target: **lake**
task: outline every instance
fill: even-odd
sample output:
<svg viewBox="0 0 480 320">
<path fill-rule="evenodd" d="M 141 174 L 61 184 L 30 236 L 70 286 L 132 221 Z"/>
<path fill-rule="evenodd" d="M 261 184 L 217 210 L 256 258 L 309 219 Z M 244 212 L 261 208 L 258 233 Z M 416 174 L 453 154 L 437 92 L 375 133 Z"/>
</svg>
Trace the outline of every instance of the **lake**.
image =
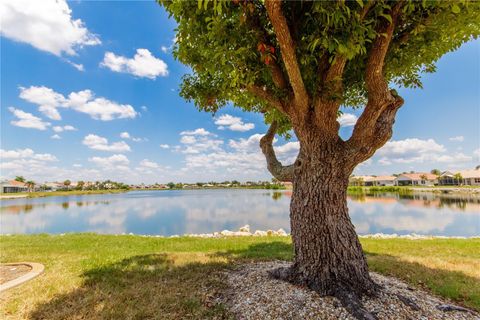
<svg viewBox="0 0 480 320">
<path fill-rule="evenodd" d="M 0 201 L 0 234 L 11 234 L 93 232 L 104 234 L 119 234 L 126 233 L 156 235 L 180 235 L 190 233 L 209 233 L 226 229 L 235 230 L 246 224 L 250 225 L 252 231 L 284 228 L 289 233 L 289 207 L 291 191 L 256 190 L 240 189 L 217 189 L 215 190 L 184 190 L 138 191 L 116 194 L 14 199 Z M 480 236 L 480 198 L 466 195 L 460 196 L 425 194 L 406 195 L 392 194 L 378 194 L 376 195 L 350 195 L 348 201 L 350 215 L 358 233 L 363 234 L 385 233 L 454 236 Z"/>
</svg>

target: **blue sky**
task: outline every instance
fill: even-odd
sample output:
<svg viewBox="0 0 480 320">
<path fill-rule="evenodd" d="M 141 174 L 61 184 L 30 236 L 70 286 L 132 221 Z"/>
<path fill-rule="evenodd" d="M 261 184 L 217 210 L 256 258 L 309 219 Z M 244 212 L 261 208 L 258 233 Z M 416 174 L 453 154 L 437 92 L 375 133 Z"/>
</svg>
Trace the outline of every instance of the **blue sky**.
<svg viewBox="0 0 480 320">
<path fill-rule="evenodd" d="M 172 51 L 175 23 L 156 2 L 121 2 L 79 1 L 66 3 L 25 1 L 2 1 L 1 50 L 1 178 L 23 175 L 38 182 L 69 179 L 94 180 L 109 179 L 133 183 L 142 182 L 246 180 L 270 179 L 257 141 L 266 130 L 260 115 L 243 112 L 236 108 L 226 107 L 215 116 L 197 111 L 192 103 L 187 103 L 177 94 L 181 78 L 189 69 L 173 59 Z M 393 138 L 370 160 L 356 168 L 356 174 L 387 174 L 413 170 L 420 171 L 473 168 L 480 163 L 480 41 L 471 41 L 455 52 L 447 54 L 438 63 L 438 72 L 424 76 L 424 89 L 411 90 L 399 89 L 406 102 L 397 115 Z M 289 141 L 278 139 L 276 146 L 278 155 L 284 162 L 293 161 L 298 150 L 296 139 Z M 341 121 L 341 136 L 347 138 L 360 111 L 347 110 Z"/>
</svg>

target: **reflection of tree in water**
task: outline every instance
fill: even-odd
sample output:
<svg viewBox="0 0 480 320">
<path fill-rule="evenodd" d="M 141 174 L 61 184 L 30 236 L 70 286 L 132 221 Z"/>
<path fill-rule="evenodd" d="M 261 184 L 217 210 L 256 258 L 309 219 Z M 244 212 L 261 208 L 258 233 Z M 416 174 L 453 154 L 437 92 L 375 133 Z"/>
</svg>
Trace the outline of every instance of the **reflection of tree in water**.
<svg viewBox="0 0 480 320">
<path fill-rule="evenodd" d="M 276 191 L 272 193 L 272 199 L 276 201 L 280 199 L 283 195 L 283 193 L 282 192 L 278 192 Z"/>
<path fill-rule="evenodd" d="M 352 193 L 348 195 L 350 199 L 359 202 L 365 202 L 366 200 L 366 194 L 364 193 Z"/>
<path fill-rule="evenodd" d="M 467 199 L 452 198 L 448 198 L 440 197 L 438 207 L 439 208 L 450 207 L 448 208 L 454 207 L 463 211 L 466 209 L 467 205 L 468 202 L 472 202 L 474 201 L 467 201 Z"/>
<path fill-rule="evenodd" d="M 414 205 L 420 205 L 424 207 L 430 207 L 434 206 L 439 209 L 446 207 L 458 209 L 464 211 L 468 208 L 470 204 L 480 205 L 480 197 L 467 195 L 463 196 L 455 195 L 441 195 L 433 193 L 416 194 L 410 193 L 380 192 L 353 192 L 348 195 L 351 200 L 359 202 L 365 202 L 369 199 L 378 199 L 379 201 L 382 199 L 395 199 L 407 206 Z"/>
<path fill-rule="evenodd" d="M 37 207 L 45 208 L 46 204 L 36 204 L 36 205 L 28 203 L 29 204 L 18 205 L 14 205 L 3 207 L 1 207 L 0 212 L 0 213 L 15 214 L 27 213 L 31 212 L 34 208 L 39 208 Z"/>
<path fill-rule="evenodd" d="M 82 207 L 84 204 L 85 203 L 81 201 L 77 201 L 76 203 L 77 207 Z"/>
<path fill-rule="evenodd" d="M 63 202 L 61 205 L 63 209 L 68 209 L 69 207 L 69 202 Z"/>
</svg>

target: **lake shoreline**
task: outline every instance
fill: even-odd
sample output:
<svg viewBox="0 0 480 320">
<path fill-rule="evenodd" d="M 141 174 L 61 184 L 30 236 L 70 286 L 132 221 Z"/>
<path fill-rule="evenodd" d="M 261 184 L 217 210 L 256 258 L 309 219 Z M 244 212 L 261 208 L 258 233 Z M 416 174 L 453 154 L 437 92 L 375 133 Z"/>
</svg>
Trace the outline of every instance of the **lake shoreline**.
<svg viewBox="0 0 480 320">
<path fill-rule="evenodd" d="M 225 230 L 217 232 L 198 234 L 168 235 L 137 234 L 131 233 L 105 234 L 90 232 L 79 232 L 55 233 L 5 234 L 0 234 L 0 237 L 29 236 L 35 236 L 42 235 L 54 237 L 61 237 L 79 235 L 89 235 L 113 237 L 121 237 L 125 236 L 130 237 L 153 238 L 168 239 L 190 238 L 209 239 L 249 238 L 273 238 L 275 237 L 290 238 L 291 234 L 287 233 L 281 228 L 276 231 L 274 230 L 257 230 L 253 233 L 242 231 L 235 231 Z M 480 235 L 470 236 L 452 236 L 430 235 L 424 235 L 412 233 L 408 234 L 395 234 L 377 233 L 373 234 L 357 235 L 360 239 L 394 239 L 417 240 L 450 240 L 480 240 Z"/>
<path fill-rule="evenodd" d="M 142 189 L 126 189 L 128 190 L 120 189 L 96 190 L 81 190 L 59 191 L 32 192 L 26 193 L 20 193 L 4 194 L 0 195 L 0 200 L 6 200 L 24 198 L 39 198 L 43 197 L 64 196 L 92 195 L 111 194 L 134 192 L 149 191 L 168 191 L 191 190 L 196 190 L 194 191 L 203 190 L 268 190 L 279 191 L 290 190 L 286 188 L 276 188 L 254 187 L 208 187 L 206 188 L 180 188 L 162 189 L 158 188 Z"/>
<path fill-rule="evenodd" d="M 147 191 L 158 191 L 199 190 L 269 190 L 281 192 L 284 191 L 291 191 L 293 188 L 284 188 L 278 189 L 250 187 L 233 187 L 229 188 L 213 187 L 206 188 L 191 188 L 153 189 L 134 189 L 124 190 L 120 189 L 104 190 L 81 190 L 61 191 L 41 192 L 6 194 L 0 195 L 0 200 L 6 200 L 24 198 L 34 198 L 60 196 L 99 195 L 104 194 L 111 194 Z M 447 195 L 463 195 L 476 196 L 480 197 L 480 187 L 349 187 L 347 194 L 354 195 L 360 193 L 409 193 L 422 194 L 427 193 Z"/>
<path fill-rule="evenodd" d="M 125 193 L 133 190 L 111 189 L 113 190 L 82 190 L 60 191 L 34 192 L 26 193 L 20 193 L 4 194 L 0 195 L 0 200 L 6 200 L 24 198 L 37 198 L 59 196 L 67 196 L 90 195 L 113 194 L 121 193 Z"/>
</svg>

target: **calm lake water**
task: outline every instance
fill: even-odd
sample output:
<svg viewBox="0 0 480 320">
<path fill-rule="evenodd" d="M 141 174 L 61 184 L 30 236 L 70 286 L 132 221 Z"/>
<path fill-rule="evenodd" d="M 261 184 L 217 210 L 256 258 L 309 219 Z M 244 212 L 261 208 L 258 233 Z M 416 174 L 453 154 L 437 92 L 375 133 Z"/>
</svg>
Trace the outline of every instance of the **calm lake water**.
<svg viewBox="0 0 480 320">
<path fill-rule="evenodd" d="M 168 235 L 192 233 L 208 233 L 226 229 L 235 230 L 248 223 L 251 227 L 252 231 L 283 228 L 289 233 L 289 206 L 292 191 L 249 190 L 230 190 L 193 190 L 139 191 L 117 194 L 0 200 L 0 233 L 9 234 L 92 232 L 107 234 L 116 234 L 127 233 L 157 235 Z M 401 196 L 397 194 L 384 194 L 372 196 L 350 196 L 348 202 L 351 218 L 359 234 L 387 233 L 407 234 L 412 233 L 428 235 L 461 236 L 473 236 L 480 235 L 480 198 L 468 196 L 458 197 L 428 194 Z"/>
</svg>

